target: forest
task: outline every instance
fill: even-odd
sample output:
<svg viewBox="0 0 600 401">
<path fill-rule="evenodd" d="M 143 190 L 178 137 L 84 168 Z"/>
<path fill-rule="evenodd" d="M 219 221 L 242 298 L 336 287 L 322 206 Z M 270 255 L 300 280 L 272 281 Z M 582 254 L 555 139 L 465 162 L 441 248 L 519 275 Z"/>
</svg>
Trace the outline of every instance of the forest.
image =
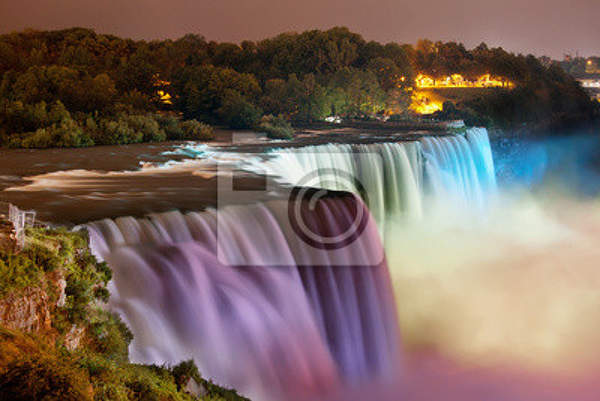
<svg viewBox="0 0 600 401">
<path fill-rule="evenodd" d="M 589 120 L 598 115 L 598 104 L 591 101 L 576 81 L 557 63 L 543 63 L 532 55 L 516 55 L 499 48 L 488 48 L 484 43 L 469 51 L 462 44 L 421 40 L 415 45 L 369 41 L 342 26 L 323 31 L 316 30 L 299 33 L 286 33 L 260 41 L 244 41 L 239 44 L 213 42 L 193 33 L 176 40 L 148 41 L 125 39 L 80 28 L 55 31 L 25 31 L 0 36 L 0 141 L 3 146 L 35 148 L 84 146 L 170 140 L 207 140 L 213 137 L 212 125 L 260 130 L 275 138 L 287 138 L 293 134 L 293 124 L 321 121 L 329 116 L 366 120 L 384 116 L 392 120 L 419 119 L 410 109 L 416 75 L 423 73 L 436 79 L 456 73 L 473 80 L 485 73 L 514 83 L 512 88 L 491 88 L 483 95 L 460 102 L 444 104 L 444 109 L 427 118 L 453 119 L 462 118 L 469 124 L 511 129 L 523 126 Z"/>
</svg>

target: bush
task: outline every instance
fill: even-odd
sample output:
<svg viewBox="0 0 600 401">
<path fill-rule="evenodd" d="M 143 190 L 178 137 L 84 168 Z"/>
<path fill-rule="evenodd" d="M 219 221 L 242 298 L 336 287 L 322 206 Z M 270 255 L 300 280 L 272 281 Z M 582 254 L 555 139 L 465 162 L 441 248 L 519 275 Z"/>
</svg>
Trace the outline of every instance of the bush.
<svg viewBox="0 0 600 401">
<path fill-rule="evenodd" d="M 2 399 L 16 401 L 42 400 L 47 401 L 92 401 L 92 388 L 87 378 L 81 370 L 65 359 L 59 359 L 55 355 L 35 354 L 12 362 L 6 367 L 5 371 L 0 377 L 0 392 Z"/>
<path fill-rule="evenodd" d="M 175 116 L 169 115 L 156 115 L 155 119 L 156 119 L 160 126 L 165 133 L 168 140 L 177 140 L 184 139 L 184 134 L 183 130 L 179 121 Z"/>
<path fill-rule="evenodd" d="M 10 255 L 2 254 L 0 261 L 0 296 L 4 296 L 29 286 L 40 285 L 43 275 L 43 270 L 30 259 L 24 255 Z"/>
<path fill-rule="evenodd" d="M 50 131 L 53 138 L 53 146 L 60 147 L 81 147 L 90 146 L 94 144 L 92 140 L 87 133 L 84 132 L 76 121 L 70 118 L 65 118 L 58 125 L 53 125 Z"/>
<path fill-rule="evenodd" d="M 124 117 L 129 127 L 130 127 L 139 134 L 141 134 L 142 140 L 146 142 L 163 141 L 166 139 L 166 134 L 160 127 L 157 121 L 150 115 L 127 115 Z"/>
<path fill-rule="evenodd" d="M 202 378 L 198 369 L 193 360 L 186 360 L 188 361 L 183 361 L 177 365 L 170 368 L 170 372 L 174 379 L 178 389 L 183 390 L 191 378 L 199 384 L 203 386 L 206 391 L 207 396 L 213 399 L 231 401 L 250 401 L 246 398 L 241 396 L 234 390 L 224 388 L 216 385 L 211 381 Z"/>
<path fill-rule="evenodd" d="M 76 121 L 60 101 L 48 106 L 43 102 L 32 105 L 4 100 L 0 100 L 0 137 L 3 143 L 13 148 L 81 147 L 97 144 L 102 145 L 125 144 L 170 140 L 206 140 L 214 138 L 213 130 L 209 125 L 193 120 L 182 122 L 175 116 L 154 114 L 133 114 L 133 109 L 122 109 L 115 115 L 106 115 L 78 113 Z M 253 116 L 249 123 L 255 121 Z M 25 127 L 29 131 L 22 131 Z"/>
<path fill-rule="evenodd" d="M 117 121 L 111 120 L 102 120 L 101 125 L 100 136 L 94 139 L 96 143 L 108 145 L 109 144 L 121 144 L 138 143 L 143 140 L 143 133 L 136 131 L 128 124 L 127 120 L 123 118 L 119 118 Z"/>
<path fill-rule="evenodd" d="M 90 146 L 94 144 L 91 138 L 72 117 L 61 102 L 55 102 L 48 111 L 44 102 L 33 105 L 21 105 L 17 102 L 4 108 L 4 115 L 0 116 L 0 121 L 4 120 L 10 130 L 27 127 L 34 131 L 23 133 L 10 134 L 8 145 L 12 147 L 37 148 L 62 147 L 75 147 Z"/>
<path fill-rule="evenodd" d="M 190 379 L 193 379 L 200 384 L 201 380 L 201 376 L 198 369 L 193 360 L 188 360 L 182 362 L 175 366 L 170 369 L 173 376 L 177 385 L 180 390 L 184 388 Z"/>
<path fill-rule="evenodd" d="M 197 121 L 198 120 L 188 120 L 180 124 L 183 134 L 181 139 L 192 140 L 203 140 L 214 139 L 214 132 L 211 126 Z"/>
<path fill-rule="evenodd" d="M 37 240 L 37 238 L 28 238 L 28 243 L 24 250 L 18 254 L 13 254 L 4 252 L 0 252 L 0 297 L 30 286 L 41 286 L 45 273 L 54 271 L 60 267 L 65 266 L 64 256 L 59 255 L 58 244 L 55 247 Z"/>
<path fill-rule="evenodd" d="M 265 132 L 269 138 L 278 139 L 289 139 L 293 138 L 294 131 L 291 125 L 287 120 L 280 116 L 276 117 L 269 115 L 263 117 L 260 122 L 260 123 L 256 128 L 258 131 Z"/>
<path fill-rule="evenodd" d="M 128 348 L 129 344 L 133 339 L 133 334 L 117 315 L 102 311 L 98 315 L 90 325 L 89 333 L 91 338 L 90 348 L 96 352 L 100 353 L 113 360 L 126 362 L 128 357 Z"/>
<path fill-rule="evenodd" d="M 33 133 L 28 133 L 24 134 L 24 137 L 18 136 L 12 136 L 9 143 L 9 147 L 14 148 L 48 148 L 53 146 L 53 142 L 52 137 L 48 129 L 44 128 L 40 128 Z"/>
<path fill-rule="evenodd" d="M 259 120 L 262 114 L 262 110 L 252 104 L 237 92 L 231 91 L 227 95 L 218 111 L 220 117 L 230 128 L 239 129 L 249 129 L 255 127 Z"/>
<path fill-rule="evenodd" d="M 33 132 L 40 128 L 46 127 L 50 125 L 55 121 L 49 121 L 48 108 L 46 102 L 41 102 L 33 104 L 24 104 L 19 101 L 0 100 L 0 125 L 10 133 L 17 132 Z"/>
</svg>

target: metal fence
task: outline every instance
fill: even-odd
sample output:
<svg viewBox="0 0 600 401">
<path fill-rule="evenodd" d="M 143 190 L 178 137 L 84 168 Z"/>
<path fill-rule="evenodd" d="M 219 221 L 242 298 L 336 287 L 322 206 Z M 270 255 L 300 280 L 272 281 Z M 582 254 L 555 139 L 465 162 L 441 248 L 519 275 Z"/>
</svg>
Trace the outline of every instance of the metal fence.
<svg viewBox="0 0 600 401">
<path fill-rule="evenodd" d="M 22 249 L 25 245 L 25 228 L 35 225 L 36 212 L 29 210 L 30 211 L 21 210 L 17 207 L 9 203 L 9 220 L 13 225 L 15 233 L 16 240 L 16 244 L 18 249 Z"/>
</svg>

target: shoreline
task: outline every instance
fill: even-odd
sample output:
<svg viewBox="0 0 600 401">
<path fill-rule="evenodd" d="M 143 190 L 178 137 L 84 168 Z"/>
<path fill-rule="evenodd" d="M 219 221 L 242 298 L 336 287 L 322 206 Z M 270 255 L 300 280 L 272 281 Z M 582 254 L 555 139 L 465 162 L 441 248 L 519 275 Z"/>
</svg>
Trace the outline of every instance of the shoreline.
<svg viewBox="0 0 600 401">
<path fill-rule="evenodd" d="M 198 210 L 216 204 L 217 180 L 215 162 L 207 155 L 177 152 L 177 147 L 190 143 L 190 140 L 158 143 L 104 146 L 83 148 L 61 148 L 37 150 L 19 149 L 0 150 L 0 169 L 4 172 L 0 177 L 0 200 L 12 203 L 22 208 L 38 210 L 40 220 L 56 224 L 78 224 L 92 220 L 123 215 L 143 216 L 149 213 L 167 211 L 176 208 L 182 210 Z M 426 132 L 365 134 L 362 130 L 336 127 L 328 130 L 300 133 L 292 141 L 270 141 L 252 131 L 216 130 L 216 140 L 197 142 L 198 145 L 218 148 L 225 152 L 235 152 L 251 154 L 264 152 L 265 147 L 281 147 L 315 145 L 327 143 L 359 143 L 415 140 L 424 135 L 437 133 Z M 241 175 L 240 183 L 249 188 L 261 184 L 262 178 L 248 173 Z M 235 145 L 232 140 L 235 133 L 240 133 L 243 140 Z M 166 163 L 175 163 L 168 168 L 162 168 Z"/>
</svg>

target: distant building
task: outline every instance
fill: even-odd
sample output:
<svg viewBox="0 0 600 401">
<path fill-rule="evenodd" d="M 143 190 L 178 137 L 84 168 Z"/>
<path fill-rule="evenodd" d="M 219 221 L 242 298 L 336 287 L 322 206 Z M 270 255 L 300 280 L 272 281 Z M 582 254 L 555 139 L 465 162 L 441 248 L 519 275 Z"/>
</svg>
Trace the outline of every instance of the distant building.
<svg viewBox="0 0 600 401">
<path fill-rule="evenodd" d="M 420 73 L 415 79 L 415 87 L 422 89 L 427 89 L 460 88 L 482 88 L 503 87 L 510 88 L 515 87 L 513 83 L 502 77 L 494 77 L 489 74 L 485 74 L 476 79 L 466 79 L 460 74 L 454 74 L 443 77 L 437 77 L 437 78 Z"/>
<path fill-rule="evenodd" d="M 576 78 L 583 88 L 590 96 L 594 100 L 600 101 L 600 73 L 591 73 L 589 74 L 584 74 L 583 76 Z"/>
<path fill-rule="evenodd" d="M 586 60 L 586 64 L 585 69 L 586 74 L 600 74 L 600 64 L 598 58 L 590 58 Z"/>
<path fill-rule="evenodd" d="M 581 84 L 583 88 L 589 89 L 590 88 L 599 88 L 600 90 L 600 77 L 592 77 L 588 78 L 581 78 L 577 79 Z"/>
</svg>

